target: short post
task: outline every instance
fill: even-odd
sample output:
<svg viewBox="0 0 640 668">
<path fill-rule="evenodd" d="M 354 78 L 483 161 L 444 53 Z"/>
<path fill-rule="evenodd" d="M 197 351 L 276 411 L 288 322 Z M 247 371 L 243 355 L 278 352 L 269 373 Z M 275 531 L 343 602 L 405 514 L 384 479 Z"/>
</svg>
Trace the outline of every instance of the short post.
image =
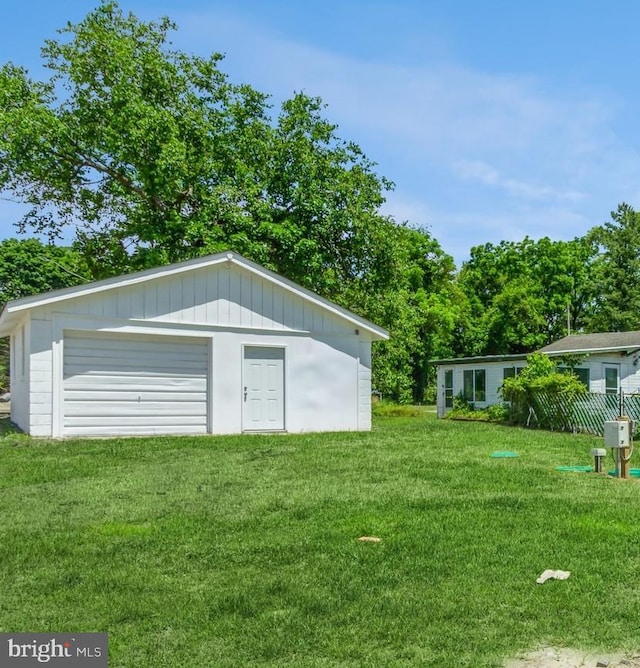
<svg viewBox="0 0 640 668">
<path fill-rule="evenodd" d="M 627 445 L 620 448 L 619 455 L 619 478 L 630 479 L 630 468 L 629 464 L 630 456 L 630 450 L 629 443 L 627 440 Z M 633 426 L 629 417 L 625 415 L 621 415 L 617 420 L 628 423 L 628 429 L 629 439 L 632 438 L 631 431 Z"/>
<path fill-rule="evenodd" d="M 602 461 L 606 456 L 607 452 L 605 448 L 594 448 L 591 450 L 591 454 L 594 458 L 594 471 L 597 473 L 602 473 Z"/>
</svg>

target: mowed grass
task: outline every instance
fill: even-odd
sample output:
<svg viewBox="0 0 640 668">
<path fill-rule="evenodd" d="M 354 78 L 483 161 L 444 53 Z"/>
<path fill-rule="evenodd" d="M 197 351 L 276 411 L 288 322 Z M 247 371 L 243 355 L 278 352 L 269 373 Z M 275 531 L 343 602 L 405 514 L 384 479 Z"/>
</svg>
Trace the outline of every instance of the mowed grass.
<svg viewBox="0 0 640 668">
<path fill-rule="evenodd" d="M 426 412 L 418 418 L 378 418 L 371 433 L 280 436 L 124 439 L 42 442 L 6 433 L 0 440 L 0 631 L 108 631 L 111 666 L 151 667 L 174 666 L 316 666 L 500 666 L 505 658 L 545 643 L 591 650 L 637 649 L 640 643 L 640 483 L 584 473 L 559 473 L 555 466 L 591 463 L 589 451 L 600 439 L 437 420 Z M 569 580 L 536 585 L 535 579 L 546 568 L 572 571 Z M 492 459 L 494 450 L 515 450 L 519 458 Z M 379 544 L 358 542 L 363 534 L 382 538 Z"/>
</svg>

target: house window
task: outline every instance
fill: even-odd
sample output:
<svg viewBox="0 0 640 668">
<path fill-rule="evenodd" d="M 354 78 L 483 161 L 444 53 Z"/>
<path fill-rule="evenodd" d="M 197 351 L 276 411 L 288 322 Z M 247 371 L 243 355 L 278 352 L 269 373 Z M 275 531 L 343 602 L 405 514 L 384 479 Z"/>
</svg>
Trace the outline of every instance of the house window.
<svg viewBox="0 0 640 668">
<path fill-rule="evenodd" d="M 513 367 L 507 367 L 503 368 L 503 380 L 516 377 L 522 371 L 523 367 L 517 367 L 511 366 Z"/>
<path fill-rule="evenodd" d="M 486 399 L 486 371 L 483 369 L 477 369 L 475 370 L 465 370 L 463 376 L 463 394 L 466 401 L 474 403 L 475 402 L 484 402 Z"/>
<path fill-rule="evenodd" d="M 453 370 L 445 370 L 444 379 L 444 388 L 445 408 L 453 408 L 454 397 L 453 390 Z"/>
<path fill-rule="evenodd" d="M 605 389 L 605 394 L 617 394 L 619 390 L 619 370 L 617 365 L 604 365 Z"/>
<path fill-rule="evenodd" d="M 558 367 L 558 371 L 562 373 L 573 373 L 584 386 L 588 391 L 590 384 L 590 372 L 589 368 L 580 368 Z"/>
</svg>

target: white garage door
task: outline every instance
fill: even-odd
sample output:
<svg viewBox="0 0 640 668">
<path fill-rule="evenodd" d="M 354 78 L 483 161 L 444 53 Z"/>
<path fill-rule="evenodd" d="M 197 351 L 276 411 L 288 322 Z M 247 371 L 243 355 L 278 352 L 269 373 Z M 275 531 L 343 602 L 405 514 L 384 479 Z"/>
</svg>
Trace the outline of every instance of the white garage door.
<svg viewBox="0 0 640 668">
<path fill-rule="evenodd" d="M 64 339 L 63 435 L 103 435 L 193 433 L 207 433 L 207 395 L 208 345 L 205 339 L 156 336 L 127 336 L 99 333 L 73 333 L 67 332 Z"/>
</svg>

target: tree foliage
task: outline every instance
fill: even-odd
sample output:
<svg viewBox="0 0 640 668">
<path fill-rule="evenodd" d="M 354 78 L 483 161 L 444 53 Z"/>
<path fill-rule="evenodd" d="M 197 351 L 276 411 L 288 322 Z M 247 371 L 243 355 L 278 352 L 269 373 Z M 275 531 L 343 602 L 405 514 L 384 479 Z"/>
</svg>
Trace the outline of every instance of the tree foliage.
<svg viewBox="0 0 640 668">
<path fill-rule="evenodd" d="M 203 58 L 170 49 L 169 34 L 175 27 L 169 19 L 146 23 L 123 13 L 115 2 L 105 2 L 79 23 L 62 29 L 62 39 L 47 41 L 42 53 L 51 78 L 45 82 L 33 82 L 24 70 L 9 63 L 0 70 L 0 185 L 33 206 L 20 225 L 55 236 L 77 224 L 77 239 L 96 277 L 163 264 L 231 248 L 310 287 L 325 291 L 371 268 L 376 261 L 378 210 L 391 183 L 374 173 L 373 166 L 357 145 L 339 139 L 335 127 L 322 117 L 322 101 L 299 93 L 284 103 L 277 119 L 271 119 L 267 96 L 246 85 L 233 85 L 219 68 L 221 55 Z"/>
<path fill-rule="evenodd" d="M 426 361 L 435 354 L 449 353 L 459 322 L 460 291 L 453 287 L 453 262 L 427 232 L 400 225 L 379 212 L 392 183 L 378 174 L 360 147 L 337 136 L 337 127 L 324 118 L 322 100 L 297 92 L 272 115 L 267 96 L 246 85 L 232 84 L 220 68 L 221 56 L 200 57 L 172 49 L 168 36 L 175 27 L 169 19 L 146 23 L 122 11 L 116 2 L 106 1 L 77 24 L 68 24 L 57 39 L 46 42 L 42 52 L 49 79 L 35 82 L 25 69 L 10 63 L 0 69 L 0 188 L 32 206 L 19 225 L 55 239 L 75 229 L 74 246 L 82 253 L 94 279 L 231 249 L 391 329 L 393 340 L 381 346 L 374 362 L 374 384 L 385 396 L 398 400 L 420 399 L 430 374 Z"/>
<path fill-rule="evenodd" d="M 72 286 L 85 282 L 90 278 L 88 268 L 82 256 L 73 249 L 43 244 L 35 239 L 18 240 L 13 238 L 0 242 L 0 311 L 10 301 L 35 294 Z M 9 351 L 8 339 L 0 339 L 0 390 L 8 390 Z"/>
<path fill-rule="evenodd" d="M 472 318 L 470 329 L 475 331 L 475 347 L 472 354 L 526 353 L 532 351 L 567 334 L 567 309 L 572 331 L 579 331 L 585 326 L 592 300 L 592 283 L 590 277 L 590 269 L 595 252 L 594 245 L 590 240 L 552 241 L 546 237 L 536 241 L 526 237 L 522 242 L 502 242 L 496 245 L 490 243 L 472 248 L 470 260 L 463 265 L 459 277 L 460 285 L 469 299 Z"/>
<path fill-rule="evenodd" d="M 9 301 L 32 295 L 81 284 L 90 280 L 90 274 L 83 256 L 72 248 L 44 244 L 36 239 L 8 239 L 0 242 L 0 310 Z"/>
<path fill-rule="evenodd" d="M 589 331 L 630 331 L 640 329 L 640 213 L 627 204 L 621 203 L 617 210 L 611 213 L 611 220 L 591 230 L 587 236 L 592 243 L 597 246 L 598 254 L 593 269 L 594 295 L 594 305 L 593 312 L 588 322 Z"/>
<path fill-rule="evenodd" d="M 462 306 L 464 299 L 454 283 L 455 266 L 451 257 L 444 253 L 439 244 L 426 231 L 403 227 L 396 228 L 389 248 L 393 261 L 389 268 L 389 282 L 385 289 L 380 290 L 363 274 L 361 283 L 355 283 L 356 292 L 346 295 L 346 302 L 357 310 L 358 305 L 374 321 L 389 329 L 391 336 L 390 341 L 376 344 L 377 353 L 374 362 L 376 387 L 385 397 L 404 402 L 424 402 L 426 386 L 434 382 L 434 369 L 428 364 L 431 359 L 451 354 L 462 317 Z"/>
</svg>

